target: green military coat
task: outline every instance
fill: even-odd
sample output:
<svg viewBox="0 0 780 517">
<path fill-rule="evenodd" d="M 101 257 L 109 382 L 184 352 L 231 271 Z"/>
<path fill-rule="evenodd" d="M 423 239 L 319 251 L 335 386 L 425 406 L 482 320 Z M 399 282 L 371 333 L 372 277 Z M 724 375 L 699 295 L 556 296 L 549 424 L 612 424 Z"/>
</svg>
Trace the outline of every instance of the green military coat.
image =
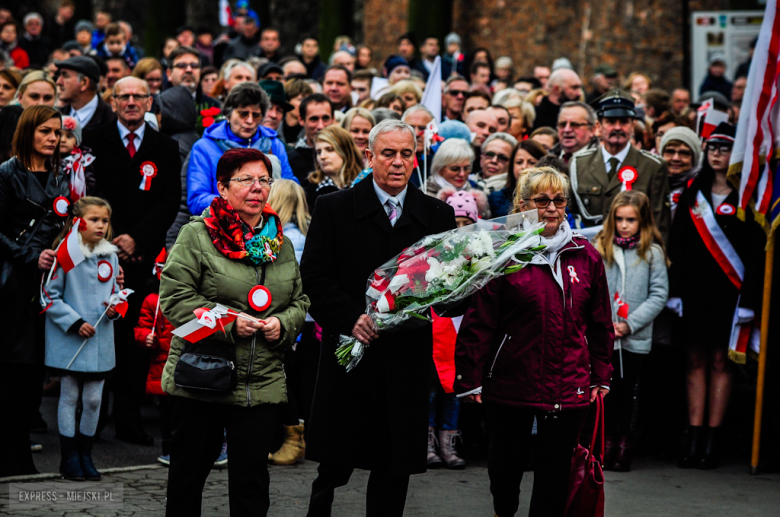
<svg viewBox="0 0 780 517">
<path fill-rule="evenodd" d="M 254 267 L 246 261 L 230 259 L 217 250 L 208 233 L 202 217 L 193 217 L 190 223 L 184 225 L 169 255 L 161 277 L 160 295 L 162 312 L 176 328 L 196 318 L 192 311 L 204 307 L 212 308 L 219 304 L 261 319 L 273 316 L 278 318 L 282 326 L 280 339 L 272 343 L 266 342 L 261 331 L 247 338 L 239 338 L 235 333 L 235 322 L 225 326 L 226 333 L 219 331 L 207 338 L 223 346 L 235 346 L 238 384 L 234 390 L 224 393 L 185 390 L 174 384 L 174 372 L 186 341 L 174 336 L 162 377 L 162 388 L 167 394 L 219 403 L 246 406 L 286 402 L 286 378 L 282 362 L 284 348 L 294 342 L 301 331 L 309 305 L 309 299 L 303 294 L 299 270 L 292 244 L 285 238 L 276 260 L 267 266 L 264 284 L 272 293 L 272 303 L 266 311 L 259 312 L 249 307 L 248 296 L 250 289 L 259 284 L 263 266 Z"/>
<path fill-rule="evenodd" d="M 580 216 L 584 227 L 603 224 L 603 220 L 608 214 L 613 200 L 622 189 L 622 184 L 616 174 L 610 181 L 602 154 L 601 145 L 594 148 L 584 149 L 574 154 L 570 163 L 570 176 L 572 192 L 575 202 L 571 206 L 572 213 Z M 631 188 L 645 193 L 649 197 L 655 221 L 665 240 L 670 226 L 670 216 L 668 172 L 665 162 L 659 157 L 645 151 L 641 151 L 631 146 L 619 170 L 628 165 L 637 170 L 638 176 Z"/>
</svg>

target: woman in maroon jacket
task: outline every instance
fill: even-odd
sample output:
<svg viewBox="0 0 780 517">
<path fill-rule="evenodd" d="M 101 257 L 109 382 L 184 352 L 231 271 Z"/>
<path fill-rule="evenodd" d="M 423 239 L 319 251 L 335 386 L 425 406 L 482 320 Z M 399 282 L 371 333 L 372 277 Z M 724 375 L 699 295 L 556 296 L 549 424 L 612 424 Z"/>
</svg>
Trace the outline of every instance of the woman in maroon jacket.
<svg viewBox="0 0 780 517">
<path fill-rule="evenodd" d="M 513 516 L 517 510 L 523 469 L 529 459 L 532 424 L 536 416 L 538 429 L 535 457 L 535 477 L 530 516 L 563 516 L 572 454 L 581 420 L 589 403 L 595 400 L 599 391 L 607 393 L 612 373 L 611 359 L 614 337 L 610 299 L 603 263 L 598 253 L 584 237 L 572 233 L 565 216 L 569 184 L 566 176 L 550 167 L 529 169 L 520 179 L 514 202 L 516 211 L 538 209 L 540 220 L 547 223 L 541 239 L 547 250 L 521 271 L 495 279 L 473 297 L 457 338 L 455 391 L 463 396 L 466 402 L 484 402 L 492 436 L 488 466 L 495 512 L 498 517 Z"/>
</svg>

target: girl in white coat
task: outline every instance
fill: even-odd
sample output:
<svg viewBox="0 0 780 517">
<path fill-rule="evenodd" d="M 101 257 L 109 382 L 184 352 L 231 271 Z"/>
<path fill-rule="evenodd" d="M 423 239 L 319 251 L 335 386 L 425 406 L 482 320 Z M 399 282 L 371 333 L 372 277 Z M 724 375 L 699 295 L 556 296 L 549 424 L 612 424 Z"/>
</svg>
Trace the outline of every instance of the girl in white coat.
<svg viewBox="0 0 780 517">
<path fill-rule="evenodd" d="M 644 360 L 651 349 L 654 320 L 662 310 L 668 298 L 667 260 L 660 233 L 655 225 L 648 197 L 642 192 L 630 190 L 619 193 L 614 200 L 603 230 L 596 236 L 596 247 L 603 256 L 613 308 L 613 317 L 616 340 L 612 360 L 614 371 L 610 396 L 605 398 L 605 409 L 607 441 L 604 468 L 617 471 L 629 471 L 631 462 L 630 428 L 632 423 L 634 401 Z"/>
<path fill-rule="evenodd" d="M 66 274 L 60 267 L 55 270 L 46 290 L 48 305 L 46 309 L 45 344 L 45 365 L 61 377 L 61 390 L 58 411 L 58 423 L 62 453 L 60 470 L 65 479 L 97 481 L 101 476 L 92 462 L 91 451 L 98 420 L 104 383 L 109 373 L 115 366 L 113 319 L 117 317 L 117 312 L 113 305 L 106 307 L 112 294 L 120 290 L 117 280 L 119 269 L 116 247 L 111 242 L 111 208 L 105 200 L 94 197 L 83 197 L 73 204 L 72 213 L 58 241 L 66 238 L 75 218 L 80 218 L 78 241 L 84 259 Z M 76 431 L 76 413 L 79 397 L 83 408 L 80 421 L 78 437 Z M 85 346 L 78 352 L 85 339 Z M 105 310 L 105 317 L 99 319 Z"/>
</svg>

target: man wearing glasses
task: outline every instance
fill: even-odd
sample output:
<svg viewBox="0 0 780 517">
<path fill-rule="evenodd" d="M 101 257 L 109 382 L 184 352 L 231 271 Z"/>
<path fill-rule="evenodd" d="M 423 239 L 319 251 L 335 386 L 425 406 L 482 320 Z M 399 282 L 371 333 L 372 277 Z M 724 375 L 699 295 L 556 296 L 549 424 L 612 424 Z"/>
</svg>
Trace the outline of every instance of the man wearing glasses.
<svg viewBox="0 0 780 517">
<path fill-rule="evenodd" d="M 196 49 L 189 47 L 180 47 L 171 52 L 168 59 L 170 65 L 166 73 L 168 81 L 169 87 L 182 86 L 186 87 L 191 93 L 195 101 L 197 112 L 213 107 L 221 107 L 221 103 L 217 100 L 203 93 L 200 86 L 201 68 L 200 53 Z"/>
<path fill-rule="evenodd" d="M 557 127 L 559 142 L 548 153 L 559 158 L 568 164 L 573 154 L 585 148 L 597 148 L 600 142 L 595 135 L 595 126 L 597 122 L 597 118 L 595 110 L 587 104 L 579 101 L 571 101 L 563 104 L 559 112 Z"/>
<path fill-rule="evenodd" d="M 462 116 L 467 93 L 469 92 L 469 85 L 465 78 L 461 76 L 453 76 L 448 79 L 445 85 L 442 106 L 442 111 L 444 116 L 444 120 L 462 120 Z"/>
<path fill-rule="evenodd" d="M 570 174 L 572 194 L 575 202 L 570 206 L 579 227 L 586 228 L 600 226 L 611 207 L 614 197 L 623 190 L 630 189 L 641 191 L 649 197 L 655 221 L 665 241 L 668 235 L 670 218 L 668 173 L 666 163 L 659 157 L 631 146 L 630 139 L 636 114 L 634 101 L 617 90 L 612 90 L 599 100 L 597 112 L 602 144 L 596 148 L 584 149 L 574 154 L 570 162 Z"/>
<path fill-rule="evenodd" d="M 110 105 L 97 94 L 100 80 L 100 70 L 97 64 L 92 58 L 85 56 L 76 56 L 63 61 L 56 61 L 55 66 L 57 67 L 56 82 L 60 100 L 65 104 L 60 110 L 64 115 L 68 115 L 77 119 L 84 130 L 89 130 L 115 121 L 116 117 Z"/>
<path fill-rule="evenodd" d="M 152 101 L 146 81 L 133 77 L 125 77 L 117 81 L 112 92 L 112 106 L 117 118 L 116 123 L 84 131 L 84 144 L 91 149 L 96 159 L 93 163 L 96 195 L 107 200 L 112 208 L 113 244 L 119 248 L 118 256 L 125 275 L 126 285 L 135 291 L 138 300 L 143 300 L 150 291 L 146 286 L 155 258 L 165 244 L 166 233 L 176 217 L 181 196 L 180 168 L 181 162 L 177 143 L 172 139 L 152 129 L 144 120 L 144 115 L 151 107 Z M 116 323 L 117 366 L 115 376 L 115 400 L 114 411 L 117 439 L 141 445 L 153 445 L 153 439 L 141 427 L 140 403 L 145 391 L 145 380 L 149 362 L 148 353 L 134 343 L 133 327 L 138 318 L 141 303 L 131 303 L 127 316 Z"/>
</svg>

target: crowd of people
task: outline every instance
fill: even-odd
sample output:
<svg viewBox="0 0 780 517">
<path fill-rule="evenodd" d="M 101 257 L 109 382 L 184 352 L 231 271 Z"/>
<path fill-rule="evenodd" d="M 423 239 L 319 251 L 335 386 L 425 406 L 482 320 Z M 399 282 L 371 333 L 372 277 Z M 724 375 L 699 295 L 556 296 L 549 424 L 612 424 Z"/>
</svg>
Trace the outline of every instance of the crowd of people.
<svg viewBox="0 0 780 517">
<path fill-rule="evenodd" d="M 141 406 L 153 396 L 160 413 L 160 462 L 169 466 L 168 515 L 199 515 L 202 489 L 211 468 L 229 465 L 231 514 L 265 514 L 270 503 L 267 463 L 290 466 L 305 457 L 320 463 L 308 515 L 329 515 L 335 488 L 346 485 L 354 468 L 371 469 L 367 495 L 368 515 L 402 515 L 410 475 L 435 467 L 464 468 L 469 451 L 486 450 L 496 516 L 515 515 L 523 471 L 530 466 L 536 473 L 531 515 L 562 515 L 576 433 L 590 403 L 603 396 L 606 407 L 606 470 L 629 472 L 635 450 L 676 458 L 681 468 L 713 469 L 719 464 L 733 376 L 729 347 L 735 329 L 752 329 L 760 315 L 766 235 L 749 213 L 744 221 L 737 218 L 738 193 L 727 177 L 748 67 L 740 66 L 733 83 L 725 78 L 725 57 L 714 55 L 698 95 L 729 118 L 703 136 L 690 90 L 660 90 L 645 73 L 600 65 L 585 84 L 566 57 L 550 63 L 517 62 L 478 47 L 467 54 L 457 33 L 445 38 L 398 36 L 396 53 L 377 64 L 371 48 L 339 36 L 326 63 L 316 36 L 302 36 L 292 55 L 282 55 L 280 33 L 239 0 L 230 27 L 218 36 L 206 28 L 179 27 L 156 56 L 145 56 L 129 24 L 100 11 L 93 20 L 76 20 L 73 0 L 62 0 L 52 17 L 29 12 L 20 23 L 0 8 L 0 241 L 2 322 L 8 334 L 0 362 L 0 399 L 11 418 L 2 427 L 0 476 L 36 473 L 34 436 L 52 426 L 40 416 L 42 393 L 60 393 L 57 421 L 65 479 L 100 480 L 90 451 L 110 418 L 119 440 L 152 447 L 154 440 L 142 427 Z M 380 335 L 365 311 L 366 280 L 381 264 L 426 235 L 533 209 L 546 225 L 540 241 L 548 247 L 526 269 L 492 281 L 457 313 L 435 316 L 431 325 Z M 437 57 L 441 58 L 442 115 L 432 147 L 423 136 L 435 114 L 420 102 Z M 370 354 L 348 374 L 333 354 L 342 333 L 374 345 Z M 173 334 L 208 308 L 221 329 L 208 338 L 188 340 Z M 449 354 L 457 373 L 454 384 L 443 383 L 431 354 Z M 686 399 L 679 414 L 659 401 Z"/>
</svg>

